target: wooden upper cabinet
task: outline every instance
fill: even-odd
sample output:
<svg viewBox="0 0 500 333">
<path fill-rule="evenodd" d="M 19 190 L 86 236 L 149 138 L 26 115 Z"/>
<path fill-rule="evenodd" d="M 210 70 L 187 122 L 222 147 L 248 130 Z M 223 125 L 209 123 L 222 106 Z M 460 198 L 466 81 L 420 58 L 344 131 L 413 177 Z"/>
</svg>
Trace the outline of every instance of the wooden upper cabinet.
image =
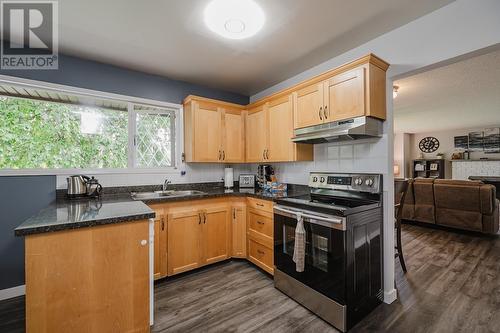
<svg viewBox="0 0 500 333">
<path fill-rule="evenodd" d="M 244 115 L 241 110 L 229 108 L 224 108 L 222 111 L 222 127 L 223 131 L 222 140 L 222 161 L 232 163 L 245 161 L 245 130 Z"/>
<path fill-rule="evenodd" d="M 369 116 L 385 120 L 386 116 L 386 71 L 389 64 L 371 54 L 364 57 L 320 75 L 306 82 L 301 83 L 294 87 L 290 88 L 294 97 L 294 129 L 362 116 Z"/>
<path fill-rule="evenodd" d="M 365 103 L 365 95 L 366 91 L 365 86 L 365 66 L 360 67 L 334 76 L 324 83 L 325 91 L 324 122 L 336 121 L 356 117 L 363 116 L 366 114 Z"/>
<path fill-rule="evenodd" d="M 266 160 L 266 152 L 269 132 L 268 131 L 267 109 L 267 105 L 266 104 L 247 110 L 246 123 L 246 162 L 261 162 Z"/>
<path fill-rule="evenodd" d="M 184 150 L 186 162 L 244 162 L 244 145 L 243 141 L 245 128 L 244 124 L 243 107 L 239 105 L 195 96 L 188 96 L 184 102 Z"/>
<path fill-rule="evenodd" d="M 382 119 L 386 119 L 386 71 L 389 65 L 374 54 L 370 54 L 253 103 L 245 107 L 240 105 L 189 95 L 184 102 L 184 144 L 186 162 L 216 162 L 220 163 L 259 162 L 279 162 L 313 160 L 312 145 L 292 143 L 293 129 L 297 129 L 362 116 L 368 116 Z"/>
<path fill-rule="evenodd" d="M 324 91 L 323 82 L 319 83 L 315 83 L 298 90 L 293 93 L 294 103 L 294 128 L 299 128 L 311 126 L 323 123 L 323 112 L 324 102 L 323 97 Z"/>
<path fill-rule="evenodd" d="M 168 275 L 172 275 L 190 270 L 201 266 L 201 258 L 200 229 L 202 217 L 198 209 L 186 207 L 186 210 L 173 212 L 168 214 L 168 245 Z"/>
<path fill-rule="evenodd" d="M 230 209 L 227 205 L 215 206 L 212 205 L 202 210 L 202 264 L 208 264 L 227 259 L 231 256 L 230 241 L 231 230 L 230 229 Z"/>
<path fill-rule="evenodd" d="M 220 109 L 214 104 L 199 102 L 193 102 L 194 110 L 193 121 L 194 152 L 193 154 L 197 162 L 215 162 L 219 161 L 222 142 L 221 141 L 221 120 Z"/>
<path fill-rule="evenodd" d="M 269 101 L 268 116 L 269 122 L 268 126 L 269 138 L 268 148 L 266 154 L 267 159 L 274 162 L 285 161 L 290 161 L 294 159 L 294 143 L 290 140 L 293 136 L 293 125 L 292 102 L 292 95 Z"/>
</svg>

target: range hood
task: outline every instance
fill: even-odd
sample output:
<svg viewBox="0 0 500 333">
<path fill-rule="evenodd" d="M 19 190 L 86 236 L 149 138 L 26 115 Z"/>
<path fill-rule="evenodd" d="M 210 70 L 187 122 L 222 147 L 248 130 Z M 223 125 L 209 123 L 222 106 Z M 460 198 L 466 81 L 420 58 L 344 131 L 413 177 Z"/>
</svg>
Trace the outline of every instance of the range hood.
<svg viewBox="0 0 500 333">
<path fill-rule="evenodd" d="M 291 141 L 298 143 L 307 143 L 314 144 L 318 143 L 339 142 L 361 139 L 381 137 L 383 132 L 383 121 L 375 118 L 363 116 L 350 119 L 327 123 L 294 130 L 295 137 Z"/>
</svg>

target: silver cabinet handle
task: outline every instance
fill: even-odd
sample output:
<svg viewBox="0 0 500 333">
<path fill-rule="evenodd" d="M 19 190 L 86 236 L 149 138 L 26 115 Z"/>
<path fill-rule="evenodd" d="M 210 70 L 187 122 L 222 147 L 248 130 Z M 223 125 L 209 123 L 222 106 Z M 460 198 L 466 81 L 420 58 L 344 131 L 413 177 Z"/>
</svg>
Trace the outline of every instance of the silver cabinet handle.
<svg viewBox="0 0 500 333">
<path fill-rule="evenodd" d="M 148 241 L 144 239 L 140 241 L 140 245 L 143 246 L 147 245 L 148 243 Z"/>
<path fill-rule="evenodd" d="M 274 206 L 274 210 L 277 210 L 286 213 L 295 215 L 300 212 L 302 217 L 307 218 L 323 221 L 338 224 L 342 224 L 342 219 L 332 218 L 328 218 L 309 214 L 305 214 L 301 212 L 294 211 L 285 209 L 279 206 Z"/>
</svg>

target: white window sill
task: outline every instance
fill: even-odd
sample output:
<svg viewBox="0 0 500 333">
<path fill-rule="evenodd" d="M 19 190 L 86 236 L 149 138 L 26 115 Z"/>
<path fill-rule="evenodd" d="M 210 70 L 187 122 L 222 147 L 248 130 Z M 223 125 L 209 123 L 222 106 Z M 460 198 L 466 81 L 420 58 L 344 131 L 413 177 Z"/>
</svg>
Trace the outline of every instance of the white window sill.
<svg viewBox="0 0 500 333">
<path fill-rule="evenodd" d="M 164 168 L 134 168 L 112 169 L 6 169 L 0 170 L 0 176 L 26 176 L 49 175 L 53 175 L 57 176 L 62 175 L 88 174 L 90 175 L 113 174 L 176 174 L 180 172 L 177 167 L 166 167 Z"/>
</svg>

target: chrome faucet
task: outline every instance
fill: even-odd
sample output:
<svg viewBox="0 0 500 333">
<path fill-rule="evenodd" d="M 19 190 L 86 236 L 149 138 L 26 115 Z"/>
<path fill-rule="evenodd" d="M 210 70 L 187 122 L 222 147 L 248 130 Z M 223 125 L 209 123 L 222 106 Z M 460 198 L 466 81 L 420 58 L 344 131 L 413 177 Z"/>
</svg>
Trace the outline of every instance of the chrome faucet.
<svg viewBox="0 0 500 333">
<path fill-rule="evenodd" d="M 167 179 L 169 178 L 165 179 L 164 184 L 163 182 L 162 190 L 165 191 L 167 190 L 168 184 L 169 184 L 172 182 Z"/>
</svg>

